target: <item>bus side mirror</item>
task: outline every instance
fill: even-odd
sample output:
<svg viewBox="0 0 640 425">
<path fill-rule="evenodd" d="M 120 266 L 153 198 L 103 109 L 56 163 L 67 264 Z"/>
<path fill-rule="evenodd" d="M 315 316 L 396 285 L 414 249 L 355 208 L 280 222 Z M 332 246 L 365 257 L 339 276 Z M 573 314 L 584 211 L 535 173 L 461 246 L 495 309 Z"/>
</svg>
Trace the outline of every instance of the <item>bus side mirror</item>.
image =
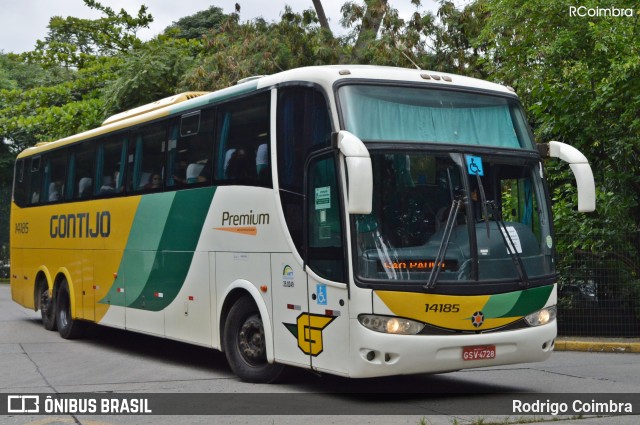
<svg viewBox="0 0 640 425">
<path fill-rule="evenodd" d="M 558 158 L 568 163 L 575 177 L 578 191 L 578 211 L 583 212 L 590 212 L 595 211 L 596 204 L 595 185 L 592 171 L 587 159 L 578 149 L 564 143 L 555 141 L 551 141 L 547 144 L 540 144 L 539 149 L 543 157 L 551 157 Z"/>
<path fill-rule="evenodd" d="M 337 147 L 345 158 L 348 177 L 348 203 L 347 208 L 349 214 L 370 214 L 372 210 L 373 188 L 373 179 L 371 158 L 367 149 L 362 141 L 357 137 L 349 132 L 342 130 L 337 135 Z"/>
</svg>

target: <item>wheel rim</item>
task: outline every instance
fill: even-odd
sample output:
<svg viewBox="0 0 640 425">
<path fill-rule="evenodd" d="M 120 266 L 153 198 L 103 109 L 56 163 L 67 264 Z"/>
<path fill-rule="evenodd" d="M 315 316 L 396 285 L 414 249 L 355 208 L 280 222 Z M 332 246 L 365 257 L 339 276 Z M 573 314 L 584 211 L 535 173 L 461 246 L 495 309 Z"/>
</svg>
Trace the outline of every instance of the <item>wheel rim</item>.
<svg viewBox="0 0 640 425">
<path fill-rule="evenodd" d="M 257 315 L 248 317 L 241 327 L 238 336 L 238 344 L 239 352 L 245 361 L 249 364 L 255 366 L 259 366 L 266 363 L 266 354 L 264 330 L 261 321 Z"/>
</svg>

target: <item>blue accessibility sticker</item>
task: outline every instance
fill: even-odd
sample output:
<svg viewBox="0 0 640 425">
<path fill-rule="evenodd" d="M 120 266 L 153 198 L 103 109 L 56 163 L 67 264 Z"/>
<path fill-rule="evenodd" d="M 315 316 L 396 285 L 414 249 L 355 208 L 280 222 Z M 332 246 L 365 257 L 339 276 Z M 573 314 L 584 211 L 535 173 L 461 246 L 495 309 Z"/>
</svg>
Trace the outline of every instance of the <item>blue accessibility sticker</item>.
<svg viewBox="0 0 640 425">
<path fill-rule="evenodd" d="M 317 304 L 320 305 L 327 305 L 327 290 L 326 285 L 321 284 L 317 284 L 316 286 Z"/>
<path fill-rule="evenodd" d="M 484 176 L 483 168 L 482 159 L 481 157 L 473 156 L 466 156 L 467 168 L 470 175 Z"/>
</svg>

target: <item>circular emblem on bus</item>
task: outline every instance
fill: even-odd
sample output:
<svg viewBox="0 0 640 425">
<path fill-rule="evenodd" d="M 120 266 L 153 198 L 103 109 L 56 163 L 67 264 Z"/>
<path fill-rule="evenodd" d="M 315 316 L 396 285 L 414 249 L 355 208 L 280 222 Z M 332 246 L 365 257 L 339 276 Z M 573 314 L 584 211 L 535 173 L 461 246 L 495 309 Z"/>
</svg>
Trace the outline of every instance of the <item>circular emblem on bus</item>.
<svg viewBox="0 0 640 425">
<path fill-rule="evenodd" d="M 479 327 L 483 324 L 484 320 L 484 314 L 480 311 L 476 311 L 472 316 L 471 320 L 474 327 Z"/>
</svg>

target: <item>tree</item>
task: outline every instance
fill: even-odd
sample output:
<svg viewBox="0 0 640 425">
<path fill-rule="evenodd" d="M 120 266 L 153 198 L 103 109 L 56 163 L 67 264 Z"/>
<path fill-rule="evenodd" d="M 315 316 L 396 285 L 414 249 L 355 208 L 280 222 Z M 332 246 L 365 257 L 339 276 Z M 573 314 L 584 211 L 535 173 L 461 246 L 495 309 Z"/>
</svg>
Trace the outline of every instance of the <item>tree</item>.
<svg viewBox="0 0 640 425">
<path fill-rule="evenodd" d="M 104 6 L 95 0 L 83 0 L 86 6 L 102 12 L 104 16 L 95 20 L 84 19 L 72 17 L 63 18 L 57 15 L 51 18 L 48 26 L 49 32 L 45 40 L 37 40 L 35 51 L 24 54 L 27 59 L 46 65 L 72 67 L 80 69 L 85 66 L 86 61 L 91 61 L 96 57 L 111 56 L 128 51 L 141 45 L 141 41 L 137 37 L 137 31 L 142 28 L 146 28 L 153 21 L 153 17 L 147 13 L 147 7 L 142 4 L 136 17 L 129 15 L 123 8 L 117 13 L 109 7 Z"/>
<path fill-rule="evenodd" d="M 108 115 L 149 103 L 177 93 L 177 89 L 185 74 L 192 68 L 196 54 L 201 48 L 201 43 L 181 38 L 173 38 L 162 36 L 146 43 L 135 51 L 135 53 L 124 57 L 122 65 L 118 67 L 118 77 L 106 85 L 102 98 L 105 104 L 105 113 Z"/>
<path fill-rule="evenodd" d="M 569 16 L 569 7 L 576 4 L 569 0 L 550 2 L 539 0 L 478 0 L 484 2 L 489 18 L 477 42 L 488 47 L 489 55 L 484 65 L 492 78 L 516 88 L 527 108 L 539 141 L 562 140 L 580 149 L 590 161 L 597 186 L 597 212 L 588 215 L 575 213 L 576 188 L 566 165 L 550 161 L 546 168 L 554 203 L 553 208 L 557 233 L 577 235 L 556 248 L 561 252 L 579 251 L 584 253 L 609 251 L 616 246 L 618 268 L 625 270 L 637 281 L 640 271 L 637 259 L 640 253 L 640 141 L 640 17 Z M 584 1 L 580 3 L 588 9 L 615 7 L 619 9 L 634 8 L 635 1 Z"/>
<path fill-rule="evenodd" d="M 201 90 L 209 90 L 220 89 L 235 84 L 239 79 L 254 75 L 269 74 L 296 67 L 337 62 L 339 56 L 343 50 L 343 45 L 320 27 L 315 13 L 311 10 L 306 10 L 302 14 L 294 13 L 288 6 L 283 13 L 280 22 L 270 23 L 260 19 L 244 23 L 240 23 L 238 14 L 231 14 L 220 27 L 212 29 L 204 38 L 204 47 L 197 60 L 197 65 L 188 72 L 180 85 L 180 89 Z"/>
<path fill-rule="evenodd" d="M 354 23 L 356 19 L 360 19 L 360 25 L 357 26 L 357 35 L 355 44 L 351 52 L 351 61 L 359 62 L 363 59 L 365 50 L 376 40 L 379 31 L 382 24 L 383 19 L 388 12 L 389 8 L 387 0 L 365 0 L 365 4 L 364 8 L 352 2 L 344 5 L 342 11 L 346 22 Z"/>
<path fill-rule="evenodd" d="M 138 29 L 147 26 L 152 19 L 146 12 L 146 6 L 141 6 L 137 17 L 130 16 L 123 10 L 117 13 L 93 0 L 84 0 L 86 5 L 102 12 L 104 16 L 96 20 L 54 17 L 49 24 L 49 33 L 44 41 L 38 41 L 36 50 L 22 55 L 0 55 L 0 246 L 8 240 L 8 213 L 15 155 L 24 149 L 41 141 L 50 141 L 99 126 L 105 115 L 104 101 L 100 91 L 108 81 L 115 79 L 117 67 L 121 61 L 116 55 L 127 52 L 142 44 L 135 35 Z"/>
<path fill-rule="evenodd" d="M 226 20 L 227 15 L 223 13 L 222 9 L 216 6 L 212 6 L 206 10 L 198 12 L 192 15 L 181 18 L 165 29 L 165 34 L 170 35 L 176 38 L 189 39 L 200 39 L 211 30 L 220 26 Z"/>
</svg>

